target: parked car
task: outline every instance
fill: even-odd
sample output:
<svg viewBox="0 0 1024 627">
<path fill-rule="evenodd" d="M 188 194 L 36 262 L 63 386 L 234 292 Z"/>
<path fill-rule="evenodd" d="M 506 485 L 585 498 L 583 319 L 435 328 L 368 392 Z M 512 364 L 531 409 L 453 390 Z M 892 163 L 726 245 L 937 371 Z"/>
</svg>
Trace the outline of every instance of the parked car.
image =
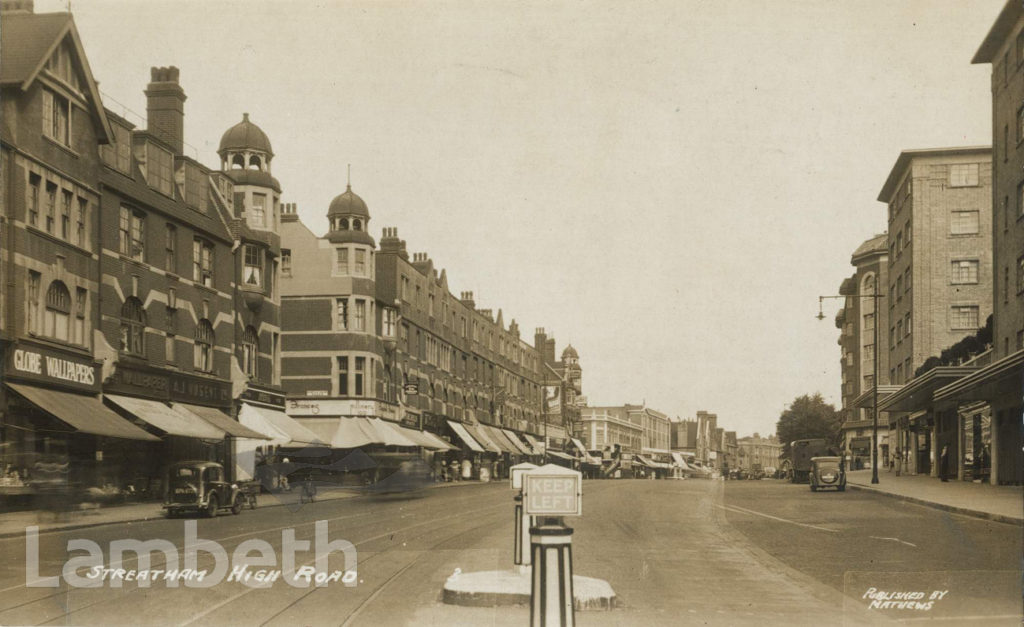
<svg viewBox="0 0 1024 627">
<path fill-rule="evenodd" d="M 810 487 L 812 492 L 826 488 L 834 488 L 840 492 L 845 491 L 846 481 L 845 465 L 841 457 L 829 456 L 831 457 L 815 457 L 810 460 L 811 467 L 809 475 Z"/>
<path fill-rule="evenodd" d="M 237 485 L 226 482 L 223 465 L 207 461 L 186 461 L 173 464 L 168 470 L 167 490 L 163 507 L 169 518 L 185 512 L 200 513 L 208 517 L 215 517 L 221 509 L 229 509 L 234 514 L 240 514 L 244 500 Z"/>
</svg>

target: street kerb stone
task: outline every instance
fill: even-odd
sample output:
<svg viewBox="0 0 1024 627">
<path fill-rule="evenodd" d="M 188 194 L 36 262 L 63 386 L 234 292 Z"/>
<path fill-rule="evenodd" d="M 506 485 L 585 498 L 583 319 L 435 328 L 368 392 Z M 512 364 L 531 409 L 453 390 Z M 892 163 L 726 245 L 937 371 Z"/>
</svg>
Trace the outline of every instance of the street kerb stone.
<svg viewBox="0 0 1024 627">
<path fill-rule="evenodd" d="M 445 604 L 475 607 L 529 606 L 531 594 L 531 571 L 526 567 L 522 573 L 510 571 L 483 571 L 468 573 L 457 573 L 449 577 L 444 585 L 442 599 Z M 574 606 L 576 611 L 593 610 L 612 610 L 616 605 L 616 596 L 610 584 L 605 580 L 577 575 L 573 575 Z"/>
</svg>

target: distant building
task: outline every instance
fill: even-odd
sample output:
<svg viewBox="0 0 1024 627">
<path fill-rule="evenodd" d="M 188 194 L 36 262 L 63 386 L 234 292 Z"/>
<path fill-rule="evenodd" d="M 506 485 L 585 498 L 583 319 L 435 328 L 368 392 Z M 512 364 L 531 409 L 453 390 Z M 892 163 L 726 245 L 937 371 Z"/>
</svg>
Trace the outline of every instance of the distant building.
<svg viewBox="0 0 1024 627">
<path fill-rule="evenodd" d="M 674 451 L 690 453 L 696 454 L 697 448 L 697 432 L 698 424 L 696 420 L 688 419 L 687 420 L 675 421 L 670 424 L 671 442 L 671 449 Z"/>
<path fill-rule="evenodd" d="M 715 440 L 715 435 L 717 427 L 717 415 L 702 410 L 697 412 L 696 416 L 697 428 L 697 444 L 696 459 L 700 461 L 706 466 L 715 467 L 719 467 L 718 460 L 718 452 L 721 447 Z"/>
<path fill-rule="evenodd" d="M 560 449 L 565 447 L 569 438 L 577 437 L 581 434 L 580 406 L 586 402 L 582 394 L 582 371 L 577 350 L 570 344 L 562 352 L 560 360 L 555 361 L 555 339 L 548 336 L 544 328 L 537 328 L 534 334 L 534 348 L 543 360 L 545 367 L 542 373 L 545 396 L 541 434 L 548 439 L 547 444 Z"/>
<path fill-rule="evenodd" d="M 762 470 L 768 468 L 779 468 L 782 451 L 782 444 L 773 436 L 765 438 L 756 433 L 752 436 L 740 438 L 737 442 L 738 448 L 738 465 L 742 470 L 749 471 L 755 466 L 759 466 Z"/>
</svg>

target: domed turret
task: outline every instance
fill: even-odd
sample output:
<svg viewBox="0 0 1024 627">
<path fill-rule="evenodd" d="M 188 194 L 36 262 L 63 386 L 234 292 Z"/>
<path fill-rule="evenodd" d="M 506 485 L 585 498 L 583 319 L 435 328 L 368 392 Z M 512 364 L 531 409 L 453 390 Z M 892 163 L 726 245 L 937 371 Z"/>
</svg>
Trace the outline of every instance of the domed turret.
<svg viewBox="0 0 1024 627">
<path fill-rule="evenodd" d="M 345 192 L 337 196 L 331 201 L 327 214 L 330 227 L 327 239 L 333 243 L 357 243 L 375 246 L 375 240 L 368 234 L 368 224 L 370 217 L 367 205 L 363 199 L 353 192 L 349 183 Z"/>
<path fill-rule="evenodd" d="M 223 170 L 236 169 L 249 169 L 270 173 L 270 162 L 274 156 L 269 138 L 260 127 L 249 121 L 249 114 L 244 112 L 242 121 L 229 128 L 223 135 L 220 142 L 218 153 L 221 157 Z"/>
<path fill-rule="evenodd" d="M 562 357 L 563 360 L 572 359 L 578 359 L 579 357 L 578 353 L 574 347 L 570 344 L 563 350 Z"/>
</svg>

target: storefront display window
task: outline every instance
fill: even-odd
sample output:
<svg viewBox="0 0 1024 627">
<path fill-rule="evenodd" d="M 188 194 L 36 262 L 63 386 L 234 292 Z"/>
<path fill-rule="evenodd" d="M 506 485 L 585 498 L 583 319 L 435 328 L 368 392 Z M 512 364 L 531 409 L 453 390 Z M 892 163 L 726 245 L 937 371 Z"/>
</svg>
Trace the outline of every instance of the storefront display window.
<svg viewBox="0 0 1024 627">
<path fill-rule="evenodd" d="M 963 423 L 963 459 L 964 473 L 963 477 L 965 481 L 987 481 L 991 473 L 991 412 L 987 407 L 984 411 L 978 412 L 965 417 Z"/>
</svg>

